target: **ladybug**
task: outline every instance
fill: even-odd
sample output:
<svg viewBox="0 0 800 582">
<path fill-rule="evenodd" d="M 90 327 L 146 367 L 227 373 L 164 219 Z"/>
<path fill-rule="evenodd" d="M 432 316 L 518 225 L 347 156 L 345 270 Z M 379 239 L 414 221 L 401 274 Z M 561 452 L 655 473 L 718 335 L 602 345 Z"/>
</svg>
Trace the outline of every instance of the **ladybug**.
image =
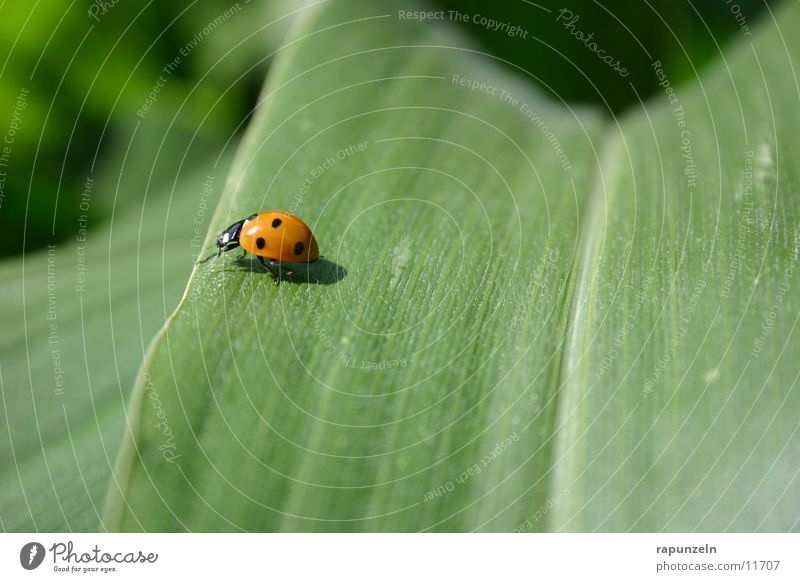
<svg viewBox="0 0 800 582">
<path fill-rule="evenodd" d="M 252 214 L 248 217 L 233 224 L 220 233 L 216 241 L 218 249 L 217 256 L 241 246 L 245 255 L 249 252 L 256 256 L 260 263 L 268 269 L 278 281 L 281 275 L 281 262 L 300 263 L 312 263 L 319 259 L 319 251 L 317 243 L 310 229 L 301 219 L 287 212 L 271 210 Z M 287 276 L 291 275 L 291 270 L 282 272 Z M 265 263 L 265 258 L 271 259 L 269 263 Z M 273 270 L 277 266 L 277 272 Z M 207 260 L 215 255 L 211 255 Z"/>
</svg>

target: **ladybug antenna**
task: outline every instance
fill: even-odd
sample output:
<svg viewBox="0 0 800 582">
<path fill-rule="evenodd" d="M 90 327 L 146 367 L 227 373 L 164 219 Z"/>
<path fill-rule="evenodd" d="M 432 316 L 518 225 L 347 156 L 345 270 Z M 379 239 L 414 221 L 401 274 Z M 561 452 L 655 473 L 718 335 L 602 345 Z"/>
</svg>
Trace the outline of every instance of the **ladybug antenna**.
<svg viewBox="0 0 800 582">
<path fill-rule="evenodd" d="M 202 264 L 206 262 L 212 258 L 216 256 L 219 256 L 218 253 L 214 253 L 205 258 L 196 262 L 195 264 L 197 265 Z"/>
<path fill-rule="evenodd" d="M 221 248 L 218 252 L 213 253 L 207 257 L 201 260 L 197 261 L 196 265 L 198 265 L 206 262 L 212 258 L 215 257 L 219 257 L 222 252 Z"/>
</svg>

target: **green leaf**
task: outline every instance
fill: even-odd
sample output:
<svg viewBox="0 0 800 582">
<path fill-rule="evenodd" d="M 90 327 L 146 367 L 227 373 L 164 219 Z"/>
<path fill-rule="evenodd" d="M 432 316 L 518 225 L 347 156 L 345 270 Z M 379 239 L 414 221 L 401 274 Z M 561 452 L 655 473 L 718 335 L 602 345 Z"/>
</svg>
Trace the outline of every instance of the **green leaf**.
<svg viewBox="0 0 800 582">
<path fill-rule="evenodd" d="M 576 110 L 551 102 L 445 27 L 396 18 L 407 5 L 330 2 L 307 11 L 290 35 L 267 81 L 263 101 L 238 154 L 207 240 L 228 225 L 264 207 L 290 210 L 309 222 L 326 257 L 276 287 L 255 262 L 229 254 L 195 269 L 179 307 L 149 349 L 130 404 L 130 428 L 107 497 L 104 525 L 114 530 L 510 530 L 797 529 L 797 454 L 796 338 L 797 293 L 779 293 L 785 276 L 797 285 L 797 211 L 789 187 L 797 183 L 790 165 L 798 134 L 772 120 L 791 116 L 797 101 L 790 60 L 800 49 L 768 22 L 756 38 L 691 86 L 676 88 L 687 126 L 681 127 L 665 94 L 615 124 L 593 110 Z M 761 356 L 749 356 L 773 304 L 786 316 L 772 318 Z M 752 188 L 745 188 L 745 151 L 752 151 Z M 790 5 L 781 16 L 789 22 L 799 8 Z M 747 207 L 753 220 L 740 227 Z M 686 129 L 691 150 L 682 150 Z"/>
<path fill-rule="evenodd" d="M 0 291 L 4 300 L 0 308 L 3 327 L 0 372 L 0 416 L 8 428 L 0 436 L 0 527 L 6 531 L 92 531 L 98 529 L 103 501 L 121 438 L 129 390 L 147 343 L 177 303 L 191 268 L 195 227 L 203 234 L 210 210 L 215 194 L 209 175 L 225 176 L 228 159 L 209 158 L 201 168 L 174 174 L 175 185 L 152 190 L 108 224 L 95 229 L 87 222 L 76 223 L 72 240 L 0 265 Z M 90 205 L 100 203 L 99 198 L 115 196 L 116 181 L 89 176 L 80 199 Z M 115 179 L 124 186 L 131 169 L 123 165 Z"/>
<path fill-rule="evenodd" d="M 795 531 L 800 529 L 800 459 L 798 371 L 800 296 L 800 211 L 797 194 L 800 168 L 795 162 L 800 144 L 793 119 L 799 93 L 793 64 L 800 55 L 800 39 L 781 34 L 774 21 L 766 23 L 755 41 L 740 44 L 721 65 L 702 77 L 702 83 L 675 90 L 672 104 L 664 92 L 640 115 L 631 116 L 610 138 L 609 155 L 580 264 L 571 333 L 566 349 L 559 426 L 555 490 L 570 490 L 554 510 L 553 529 L 628 531 Z M 793 3 L 777 14 L 777 23 L 797 20 L 799 7 Z"/>
<path fill-rule="evenodd" d="M 299 214 L 314 229 L 326 260 L 278 287 L 256 264 L 227 255 L 196 270 L 181 304 L 150 352 L 133 396 L 138 416 L 133 440 L 126 445 L 109 502 L 106 526 L 117 529 L 268 530 L 468 528 L 494 516 L 505 498 L 491 492 L 498 485 L 508 498 L 520 494 L 546 470 L 555 409 L 553 396 L 566 315 L 563 311 L 577 235 L 577 219 L 592 176 L 593 142 L 602 127 L 599 115 L 567 112 L 458 46 L 464 40 L 448 32 L 384 16 L 389 10 L 340 2 L 310 14 L 276 62 L 260 111 L 249 129 L 215 218 L 213 233 L 261 208 L 284 208 Z M 542 481 L 494 526 L 512 528 L 527 509 L 545 502 L 546 483 Z M 508 90 L 518 105 L 453 82 L 453 74 Z M 444 497 L 435 495 L 485 456 L 496 457 Z M 519 112 L 523 105 L 541 118 L 545 132 Z M 548 141 L 547 130 L 558 136 L 562 154 Z"/>
</svg>

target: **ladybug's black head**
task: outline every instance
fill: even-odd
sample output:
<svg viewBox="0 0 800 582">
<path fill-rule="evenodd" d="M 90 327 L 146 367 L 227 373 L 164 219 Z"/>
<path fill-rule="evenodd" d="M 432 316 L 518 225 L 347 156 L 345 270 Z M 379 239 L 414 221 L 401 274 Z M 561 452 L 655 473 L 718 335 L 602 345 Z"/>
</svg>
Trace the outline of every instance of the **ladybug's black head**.
<svg viewBox="0 0 800 582">
<path fill-rule="evenodd" d="M 239 238 L 242 227 L 245 221 L 243 220 L 235 223 L 223 231 L 217 238 L 216 243 L 219 249 L 217 257 L 222 253 L 231 250 L 239 246 Z"/>
</svg>

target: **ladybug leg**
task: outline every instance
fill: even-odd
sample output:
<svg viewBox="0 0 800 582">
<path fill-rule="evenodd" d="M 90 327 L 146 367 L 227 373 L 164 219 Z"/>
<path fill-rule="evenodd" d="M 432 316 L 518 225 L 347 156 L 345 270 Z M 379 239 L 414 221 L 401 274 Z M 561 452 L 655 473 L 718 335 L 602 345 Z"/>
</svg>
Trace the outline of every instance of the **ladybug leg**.
<svg viewBox="0 0 800 582">
<path fill-rule="evenodd" d="M 289 278 L 293 275 L 293 271 L 292 270 L 282 266 L 280 262 L 276 263 L 283 277 Z"/>
<path fill-rule="evenodd" d="M 273 276 L 273 284 L 277 286 L 280 284 L 281 278 L 281 273 L 279 265 L 276 271 L 276 262 L 273 260 L 271 260 L 267 267 Z"/>
<path fill-rule="evenodd" d="M 291 278 L 293 271 L 287 268 L 283 267 L 280 261 L 272 260 L 270 265 L 277 267 L 279 278 Z"/>
<path fill-rule="evenodd" d="M 246 256 L 247 255 L 247 251 L 243 249 L 242 248 L 242 253 L 241 257 L 243 260 Z"/>
<path fill-rule="evenodd" d="M 257 256 L 259 261 L 270 273 L 273 277 L 273 282 L 276 286 L 280 281 L 280 272 L 276 273 L 274 269 L 275 261 L 271 261 L 268 265 L 262 256 Z"/>
</svg>

